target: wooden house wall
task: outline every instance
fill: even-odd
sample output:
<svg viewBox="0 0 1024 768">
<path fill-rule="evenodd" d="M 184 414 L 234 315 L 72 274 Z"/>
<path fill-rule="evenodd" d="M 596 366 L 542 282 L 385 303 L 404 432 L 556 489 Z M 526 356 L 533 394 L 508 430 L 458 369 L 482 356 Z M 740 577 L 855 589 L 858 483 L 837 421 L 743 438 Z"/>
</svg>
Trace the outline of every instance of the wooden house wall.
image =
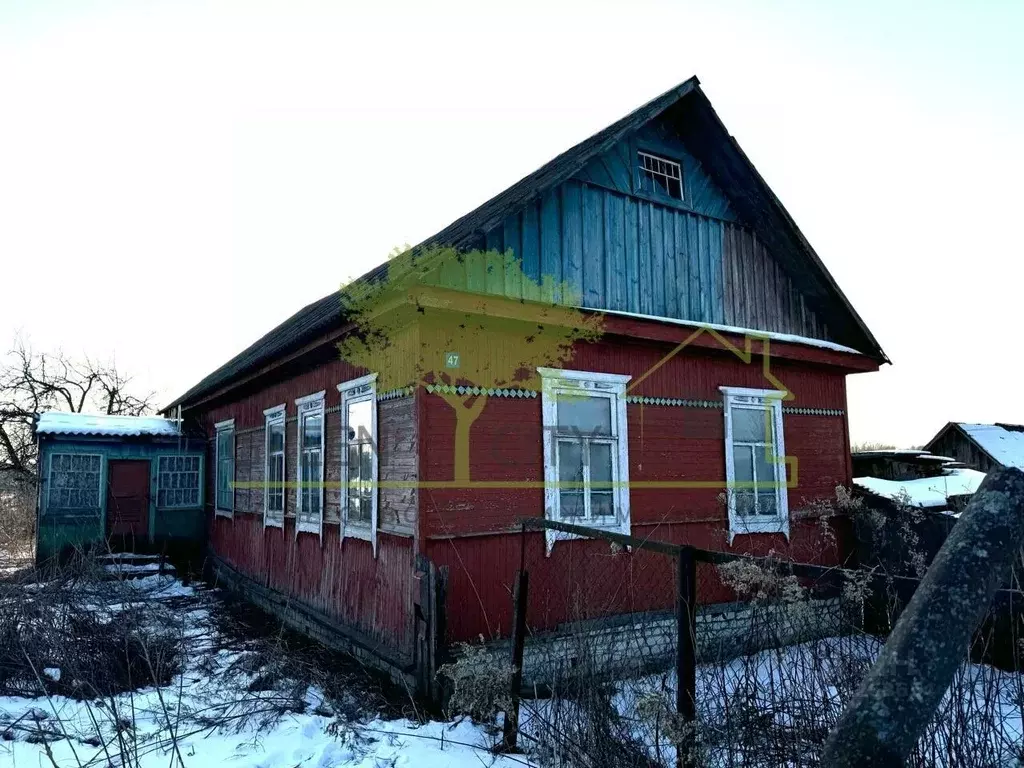
<svg viewBox="0 0 1024 768">
<path fill-rule="evenodd" d="M 756 553 L 775 552 L 798 561 L 836 563 L 846 553 L 844 528 L 832 533 L 817 518 L 815 501 L 835 498 L 836 485 L 850 485 L 845 407 L 845 379 L 842 371 L 777 360 L 771 370 L 795 395 L 787 408 L 831 409 L 834 415 L 783 414 L 786 454 L 797 458 L 796 487 L 788 489 L 792 530 L 789 542 L 782 535 L 739 535 L 730 548 L 726 512 L 721 499 L 725 481 L 724 416 L 720 407 L 627 404 L 632 534 L 712 549 Z M 534 487 L 453 489 L 436 487 L 421 496 L 422 533 L 430 559 L 449 568 L 449 602 L 460 607 L 449 617 L 450 635 L 456 641 L 507 633 L 510 616 L 509 585 L 520 560 L 520 536 L 513 533 L 520 518 L 544 515 L 541 399 L 491 397 L 470 431 L 471 478 L 476 481 L 533 482 Z M 675 357 L 643 381 L 631 395 L 722 402 L 718 386 L 770 387 L 763 377 L 760 357 L 747 364 L 727 352 L 690 351 Z M 588 552 L 610 568 L 636 569 L 644 559 L 608 559 L 608 545 L 600 542 L 557 543 L 550 559 L 543 556 L 543 534 L 529 533 L 526 538 L 537 575 L 531 575 L 531 591 L 576 582 L 569 572 L 582 566 L 581 552 Z M 441 481 L 453 479 L 455 411 L 440 398 L 424 394 L 421 450 L 424 481 Z M 579 347 L 568 368 L 640 375 L 649 370 L 668 352 L 668 346 L 634 341 L 610 340 Z M 674 580 L 654 580 L 617 609 L 672 607 Z M 553 593 L 544 617 L 530 614 L 531 627 L 568 620 L 570 615 L 552 610 L 567 594 Z M 729 599 L 713 580 L 705 579 L 702 601 Z M 664 481 L 691 483 L 693 487 L 653 487 Z M 592 581 L 623 584 L 602 573 Z"/>
<path fill-rule="evenodd" d="M 408 662 L 412 656 L 414 604 L 418 591 L 414 568 L 417 498 L 409 489 L 383 490 L 379 502 L 380 526 L 376 559 L 368 541 L 349 537 L 340 542 L 341 422 L 339 384 L 364 373 L 341 360 L 330 360 L 244 395 L 232 402 L 220 404 L 202 414 L 213 454 L 214 423 L 234 418 L 236 437 L 236 478 L 234 517 L 215 515 L 212 507 L 214 471 L 207 472 L 209 541 L 213 553 L 243 575 L 332 618 L 360 636 Z M 295 532 L 297 419 L 294 399 L 323 390 L 325 394 L 325 478 L 323 535 Z M 417 461 L 415 396 L 378 402 L 379 468 L 381 481 L 406 480 Z M 286 403 L 286 504 L 284 529 L 263 526 L 265 430 L 264 409 Z"/>
<path fill-rule="evenodd" d="M 1001 466 L 986 453 L 979 448 L 958 429 L 952 427 L 937 441 L 929 446 L 928 450 L 937 455 L 951 457 L 979 471 L 987 473 Z"/>
</svg>

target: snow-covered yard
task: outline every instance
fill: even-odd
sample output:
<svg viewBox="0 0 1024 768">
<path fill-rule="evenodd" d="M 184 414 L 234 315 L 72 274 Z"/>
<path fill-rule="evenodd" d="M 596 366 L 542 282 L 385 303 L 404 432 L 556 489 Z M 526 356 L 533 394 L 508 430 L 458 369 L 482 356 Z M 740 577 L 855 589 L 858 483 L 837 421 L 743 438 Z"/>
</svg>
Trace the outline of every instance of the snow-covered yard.
<svg viewBox="0 0 1024 768">
<path fill-rule="evenodd" d="M 675 676 L 670 672 L 611 682 L 576 665 L 574 676 L 556 684 L 550 697 L 522 702 L 522 743 L 532 754 L 500 756 L 491 753 L 497 730 L 465 719 L 426 722 L 406 694 L 316 644 L 286 632 L 218 591 L 161 574 L 121 580 L 97 580 L 112 569 L 98 564 L 90 578 L 71 577 L 56 588 L 44 582 L 0 587 L 0 691 L 20 694 L 0 696 L 0 768 L 114 766 L 169 768 L 234 766 L 339 768 L 524 766 L 531 765 L 673 765 L 681 726 L 674 709 Z M 882 646 L 875 638 L 855 633 L 698 666 L 696 743 L 702 765 L 741 766 L 814 765 L 822 742 Z M 963 664 L 910 765 L 1011 766 L 1023 752 L 1024 676 L 975 664 Z M 96 638 L 98 627 L 116 629 L 134 623 L 138 631 L 114 638 L 143 637 L 127 669 L 95 669 L 116 659 Z M 54 645 L 37 632 L 11 632 L 13 608 L 24 622 L 32 617 L 62 642 Z M 12 652 L 12 635 L 28 644 L 25 665 Z M 136 563 L 126 573 L 140 573 Z"/>
<path fill-rule="evenodd" d="M 104 621 L 119 622 L 125 612 L 142 606 L 163 634 L 173 631 L 183 644 L 182 664 L 164 685 L 143 687 L 106 696 L 84 696 L 71 670 L 53 665 L 36 670 L 39 685 L 64 692 L 40 696 L 0 696 L 0 766 L 135 766 L 158 768 L 178 766 L 296 766 L 380 768 L 384 766 L 507 768 L 527 763 L 520 757 L 496 757 L 487 750 L 494 739 L 471 721 L 421 723 L 395 715 L 394 707 L 381 707 L 365 683 L 344 691 L 344 679 L 331 682 L 332 692 L 309 682 L 321 673 L 310 674 L 307 657 L 273 634 L 248 638 L 234 627 L 230 609 L 217 590 L 185 585 L 168 575 L 92 584 L 80 597 Z"/>
</svg>

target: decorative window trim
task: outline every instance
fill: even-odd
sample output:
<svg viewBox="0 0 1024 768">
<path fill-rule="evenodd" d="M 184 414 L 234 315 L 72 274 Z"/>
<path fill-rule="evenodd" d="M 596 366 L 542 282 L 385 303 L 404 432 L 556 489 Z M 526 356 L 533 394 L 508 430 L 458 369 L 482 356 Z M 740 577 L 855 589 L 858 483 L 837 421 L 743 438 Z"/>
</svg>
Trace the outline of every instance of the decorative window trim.
<svg viewBox="0 0 1024 768">
<path fill-rule="evenodd" d="M 379 476 L 378 425 L 376 382 L 378 374 L 372 373 L 361 377 L 338 384 L 337 388 L 341 394 L 341 535 L 338 541 L 343 542 L 345 538 L 355 538 L 370 541 L 375 558 L 377 553 L 377 542 L 379 491 L 378 480 Z M 371 479 L 372 483 L 371 520 L 369 525 L 350 522 L 348 518 L 349 509 L 348 478 L 348 404 L 366 400 L 372 402 L 371 417 Z"/>
<path fill-rule="evenodd" d="M 235 441 L 234 419 L 228 419 L 214 424 L 215 432 L 215 443 L 214 500 L 215 516 L 221 516 L 233 519 L 234 505 L 235 459 L 236 448 Z M 232 470 L 229 484 L 232 491 L 230 508 L 220 506 L 219 478 L 220 474 L 220 435 L 224 432 L 231 432 L 231 452 Z"/>
<path fill-rule="evenodd" d="M 325 402 L 325 390 L 320 391 L 294 400 L 297 410 L 297 437 L 296 441 L 297 459 L 296 473 L 297 479 L 296 506 L 296 538 L 301 532 L 314 533 L 322 538 L 324 511 L 325 437 L 326 430 L 324 400 Z M 305 417 L 318 414 L 321 418 L 320 457 L 320 476 L 319 480 L 320 510 L 319 521 L 314 524 L 302 520 L 303 510 L 302 504 L 304 479 L 302 471 L 302 443 L 303 421 Z"/>
<path fill-rule="evenodd" d="M 286 481 L 287 451 L 287 409 L 285 403 L 263 410 L 265 419 L 264 430 L 265 445 L 264 456 L 264 526 L 284 529 L 284 520 L 286 512 L 286 503 L 287 495 L 284 488 L 282 488 L 282 506 L 280 517 L 272 515 L 269 508 L 270 482 L 270 427 L 279 423 L 282 427 L 282 482 Z"/>
<path fill-rule="evenodd" d="M 156 457 L 156 508 L 169 510 L 201 508 L 203 503 L 203 460 L 201 455 L 182 453 L 180 454 L 164 454 Z M 177 471 L 171 470 L 165 472 L 161 465 L 166 461 L 178 458 L 195 458 L 197 462 L 196 476 L 197 480 L 197 498 L 195 504 L 159 504 L 160 491 L 175 490 L 170 488 L 162 488 L 161 483 L 162 477 L 166 474 L 191 474 L 190 470 Z"/>
<path fill-rule="evenodd" d="M 582 523 L 591 527 L 627 534 L 631 532 L 629 484 L 628 437 L 626 407 L 626 385 L 632 377 L 628 375 L 538 367 L 542 382 L 542 416 L 545 495 L 545 518 L 561 521 L 559 510 L 560 497 L 555 429 L 557 422 L 557 398 L 560 393 L 590 393 L 594 396 L 605 397 L 611 401 L 611 418 L 612 436 L 616 444 L 613 454 L 613 502 L 615 510 L 614 524 L 594 525 L 589 519 Z M 560 531 L 546 530 L 546 549 L 549 556 L 556 541 L 582 537 Z"/>
<path fill-rule="evenodd" d="M 730 546 L 737 534 L 770 533 L 781 533 L 789 540 L 790 531 L 787 482 L 776 483 L 776 516 L 754 519 L 739 516 L 736 511 L 735 476 L 731 412 L 735 401 L 745 399 L 750 405 L 758 400 L 762 406 L 771 406 L 775 441 L 774 463 L 777 477 L 787 478 L 786 470 L 782 399 L 789 393 L 777 390 L 722 386 L 725 427 L 725 452 Z"/>
<path fill-rule="evenodd" d="M 49 516 L 52 509 L 61 510 L 105 510 L 106 505 L 104 495 L 106 480 L 106 461 L 103 454 L 78 452 L 74 451 L 68 452 L 55 451 L 49 454 L 47 462 L 46 511 Z M 70 456 L 95 458 L 99 459 L 99 465 L 97 483 L 97 506 L 61 506 L 52 504 L 52 495 L 54 491 L 53 478 L 53 459 L 59 456 Z"/>
</svg>

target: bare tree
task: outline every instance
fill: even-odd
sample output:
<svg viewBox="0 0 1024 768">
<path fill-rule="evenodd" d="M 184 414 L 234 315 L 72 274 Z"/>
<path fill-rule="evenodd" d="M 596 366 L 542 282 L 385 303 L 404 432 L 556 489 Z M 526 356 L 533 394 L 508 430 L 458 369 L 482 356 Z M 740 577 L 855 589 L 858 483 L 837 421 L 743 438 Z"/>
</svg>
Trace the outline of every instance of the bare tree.
<svg viewBox="0 0 1024 768">
<path fill-rule="evenodd" d="M 132 378 L 118 370 L 113 362 L 100 363 L 87 357 L 73 359 L 60 350 L 53 352 L 37 352 L 23 339 L 19 337 L 7 357 L 0 365 L 0 476 L 5 474 L 15 479 L 32 479 L 35 473 L 36 447 L 32 429 L 35 414 L 46 411 L 96 412 L 114 415 L 141 415 L 153 410 L 155 393 L 136 394 L 131 391 Z"/>
</svg>

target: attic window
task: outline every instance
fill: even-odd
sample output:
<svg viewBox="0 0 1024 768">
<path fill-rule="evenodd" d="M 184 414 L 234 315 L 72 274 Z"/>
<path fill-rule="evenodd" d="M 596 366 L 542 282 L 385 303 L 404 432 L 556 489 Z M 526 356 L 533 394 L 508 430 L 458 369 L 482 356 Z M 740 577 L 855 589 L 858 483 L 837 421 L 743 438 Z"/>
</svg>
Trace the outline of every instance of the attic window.
<svg viewBox="0 0 1024 768">
<path fill-rule="evenodd" d="M 641 187 L 644 191 L 666 195 L 679 201 L 683 200 L 681 167 L 678 162 L 642 151 L 638 151 L 638 164 Z"/>
</svg>

